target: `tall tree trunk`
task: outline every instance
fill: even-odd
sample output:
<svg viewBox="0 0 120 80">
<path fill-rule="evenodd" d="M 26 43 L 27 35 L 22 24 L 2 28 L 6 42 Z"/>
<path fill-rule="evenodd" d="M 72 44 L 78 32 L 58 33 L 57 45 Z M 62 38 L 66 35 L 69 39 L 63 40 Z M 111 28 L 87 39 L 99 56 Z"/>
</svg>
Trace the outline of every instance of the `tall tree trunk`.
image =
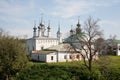
<svg viewBox="0 0 120 80">
<path fill-rule="evenodd" d="M 90 52 L 90 56 L 88 66 L 89 64 L 89 70 L 91 73 L 92 69 L 92 59 L 93 57 L 91 51 Z"/>
<path fill-rule="evenodd" d="M 91 73 L 92 69 L 92 60 L 90 58 L 89 63 L 89 70 Z"/>
</svg>

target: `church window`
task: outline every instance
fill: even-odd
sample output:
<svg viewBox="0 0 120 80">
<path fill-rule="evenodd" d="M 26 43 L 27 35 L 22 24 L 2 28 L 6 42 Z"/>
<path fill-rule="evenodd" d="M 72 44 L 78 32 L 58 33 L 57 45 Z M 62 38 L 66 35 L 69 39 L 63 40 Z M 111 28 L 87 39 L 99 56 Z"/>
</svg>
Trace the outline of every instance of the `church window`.
<svg viewBox="0 0 120 80">
<path fill-rule="evenodd" d="M 72 55 L 70 55 L 69 58 L 72 59 Z"/>
<path fill-rule="evenodd" d="M 53 56 L 51 56 L 51 60 L 53 60 Z"/>
<path fill-rule="evenodd" d="M 45 47 L 41 47 L 41 50 L 45 49 L 43 48 Z"/>
<path fill-rule="evenodd" d="M 64 59 L 67 59 L 67 55 L 64 55 Z"/>
<path fill-rule="evenodd" d="M 76 58 L 79 59 L 80 57 L 80 55 L 76 55 Z"/>
<path fill-rule="evenodd" d="M 34 47 L 33 45 L 33 49 L 34 51 Z"/>
<path fill-rule="evenodd" d="M 113 48 L 113 50 L 116 50 L 116 48 Z"/>
</svg>

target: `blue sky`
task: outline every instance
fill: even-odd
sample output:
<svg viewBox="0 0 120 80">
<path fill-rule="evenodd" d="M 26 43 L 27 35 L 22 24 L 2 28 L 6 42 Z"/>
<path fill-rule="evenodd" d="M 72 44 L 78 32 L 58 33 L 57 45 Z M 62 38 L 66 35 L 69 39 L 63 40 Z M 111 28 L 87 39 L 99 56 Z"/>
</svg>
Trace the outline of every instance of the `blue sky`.
<svg viewBox="0 0 120 80">
<path fill-rule="evenodd" d="M 98 23 L 103 31 L 105 39 L 106 38 L 107 38 L 111 35 L 117 35 L 117 38 L 120 39 L 120 0 L 0 0 L 0 28 L 2 28 L 6 30 L 4 31 L 9 31 L 11 35 L 22 37 L 25 35 L 29 36 L 27 37 L 32 37 L 33 31 L 34 21 L 36 21 L 36 23 L 37 27 L 39 23 L 41 18 L 41 13 L 43 13 L 43 20 L 46 26 L 48 25 L 48 21 L 50 20 L 52 30 L 52 36 L 56 36 L 55 33 L 57 32 L 58 26 L 59 21 L 60 23 L 62 35 L 65 35 L 71 29 L 71 25 L 73 25 L 72 29 L 73 28 L 76 28 L 77 20 L 78 20 L 78 16 L 80 16 L 80 22 L 82 26 L 80 27 L 83 27 L 83 22 L 90 16 L 91 16 L 95 19 L 100 19 L 99 23 Z"/>
</svg>

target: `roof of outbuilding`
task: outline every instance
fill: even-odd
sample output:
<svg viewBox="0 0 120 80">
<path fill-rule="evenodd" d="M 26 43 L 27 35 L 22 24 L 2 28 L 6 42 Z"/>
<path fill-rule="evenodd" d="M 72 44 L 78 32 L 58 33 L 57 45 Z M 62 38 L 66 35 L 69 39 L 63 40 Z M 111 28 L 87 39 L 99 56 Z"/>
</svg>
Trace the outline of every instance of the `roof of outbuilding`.
<svg viewBox="0 0 120 80">
<path fill-rule="evenodd" d="M 38 51 L 34 51 L 31 53 L 36 54 L 49 54 L 57 51 L 55 50 L 42 50 Z"/>
<path fill-rule="evenodd" d="M 68 43 L 65 43 L 58 45 L 47 48 L 50 50 L 55 50 L 59 52 L 75 52 L 78 51 L 76 52 L 80 51 L 81 47 L 78 43 L 76 43 L 72 44 L 72 46 Z M 74 49 L 75 47 L 75 51 Z M 73 49 L 73 47 L 74 47 L 74 48 Z"/>
<path fill-rule="evenodd" d="M 54 46 L 47 48 L 50 50 L 63 51 L 73 51 L 75 50 L 71 48 L 73 47 L 69 44 L 65 43 L 63 44 L 61 44 Z"/>
</svg>

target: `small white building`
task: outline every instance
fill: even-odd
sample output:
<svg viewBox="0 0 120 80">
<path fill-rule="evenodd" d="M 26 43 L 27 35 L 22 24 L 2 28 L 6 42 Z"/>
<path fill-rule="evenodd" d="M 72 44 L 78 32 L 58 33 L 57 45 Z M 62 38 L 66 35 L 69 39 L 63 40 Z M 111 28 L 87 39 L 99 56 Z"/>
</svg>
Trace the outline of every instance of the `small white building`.
<svg viewBox="0 0 120 80">
<path fill-rule="evenodd" d="M 82 53 L 78 53 L 76 52 L 70 47 L 73 47 L 69 45 L 71 44 L 59 44 L 61 45 L 54 46 L 49 48 L 45 50 L 39 51 L 32 51 L 31 58 L 32 56 L 32 60 L 44 62 L 50 63 L 51 62 L 64 62 L 75 61 L 78 60 L 76 61 L 80 60 L 83 60 L 83 58 L 81 54 Z M 92 58 L 94 59 L 98 59 L 98 55 L 97 54 Z M 82 51 L 83 56 L 85 54 L 83 50 Z M 87 57 L 85 57 L 85 60 L 87 60 Z"/>
<path fill-rule="evenodd" d="M 108 53 L 108 51 L 110 52 L 110 54 L 116 55 L 116 56 L 120 56 L 120 40 L 111 40 L 111 39 L 106 40 L 102 44 L 101 48 L 102 48 L 101 51 L 99 52 L 100 54 L 107 54 Z M 108 49 L 109 47 L 110 49 Z M 110 50 L 110 51 L 109 51 Z"/>
<path fill-rule="evenodd" d="M 31 55 L 32 60 L 37 61 L 46 62 L 50 63 L 48 62 L 57 62 L 56 58 L 57 59 L 56 53 L 57 55 L 57 52 L 55 51 L 36 51 L 38 52 L 34 51 L 33 51 Z"/>
<path fill-rule="evenodd" d="M 64 43 L 62 44 L 48 48 L 50 50 L 56 50 L 57 52 L 56 57 L 57 55 L 56 59 L 57 57 L 57 62 L 64 62 L 76 60 L 81 60 L 82 58 L 80 54 L 81 53 L 78 53 L 75 51 L 74 50 L 70 44 Z"/>
<path fill-rule="evenodd" d="M 120 40 L 115 40 L 114 43 L 113 50 L 115 54 L 115 55 L 120 56 Z"/>
</svg>

